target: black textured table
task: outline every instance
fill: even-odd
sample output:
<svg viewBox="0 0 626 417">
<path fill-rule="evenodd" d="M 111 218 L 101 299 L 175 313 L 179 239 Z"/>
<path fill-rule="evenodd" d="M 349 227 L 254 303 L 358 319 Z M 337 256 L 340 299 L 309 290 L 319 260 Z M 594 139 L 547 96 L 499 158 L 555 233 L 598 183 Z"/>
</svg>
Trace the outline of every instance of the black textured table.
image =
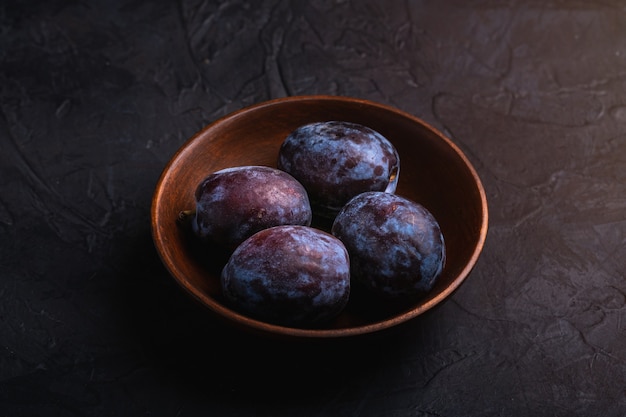
<svg viewBox="0 0 626 417">
<path fill-rule="evenodd" d="M 626 4 L 622 1 L 261 1 L 8 1 L 0 3 L 0 416 L 447 416 L 626 416 Z M 483 181 L 490 206 L 490 228 L 484 252 L 470 277 L 445 303 L 401 327 L 377 336 L 317 343 L 280 341 L 243 334 L 218 324 L 188 299 L 167 273 L 155 252 L 150 233 L 150 202 L 159 174 L 177 149 L 199 129 L 227 113 L 273 98 L 309 94 L 328 94 L 364 98 L 393 106 L 419 117 L 445 132 L 467 154 Z"/>
</svg>

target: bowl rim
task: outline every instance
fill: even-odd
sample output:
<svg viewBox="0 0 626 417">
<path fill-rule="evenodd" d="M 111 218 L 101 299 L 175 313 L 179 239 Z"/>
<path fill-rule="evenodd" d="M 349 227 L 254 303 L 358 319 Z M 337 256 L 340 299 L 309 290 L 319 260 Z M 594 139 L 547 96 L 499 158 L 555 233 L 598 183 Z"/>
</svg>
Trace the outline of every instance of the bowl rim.
<svg viewBox="0 0 626 417">
<path fill-rule="evenodd" d="M 300 338 L 337 338 L 362 335 L 379 332 L 404 323 L 424 313 L 439 304 L 456 291 L 469 275 L 478 261 L 487 237 L 489 212 L 485 189 L 476 170 L 462 150 L 451 139 L 422 119 L 395 107 L 366 99 L 346 96 L 324 95 L 295 95 L 286 97 L 272 99 L 243 107 L 240 109 L 220 117 L 204 126 L 183 143 L 171 157 L 160 174 L 151 202 L 151 233 L 154 245 L 163 264 L 171 276 L 187 294 L 221 318 L 239 327 L 258 332 Z M 481 201 L 481 224 L 479 236 L 469 260 L 459 274 L 438 294 L 423 304 L 395 316 L 371 323 L 352 327 L 340 328 L 295 328 L 268 323 L 242 315 L 203 293 L 199 292 L 185 280 L 180 279 L 181 272 L 165 248 L 166 244 L 159 227 L 160 209 L 159 203 L 163 192 L 163 185 L 171 168 L 190 145 L 211 128 L 228 120 L 236 119 L 244 113 L 259 109 L 297 101 L 329 101 L 356 104 L 393 113 L 425 128 L 452 149 L 463 162 L 471 175 Z"/>
</svg>

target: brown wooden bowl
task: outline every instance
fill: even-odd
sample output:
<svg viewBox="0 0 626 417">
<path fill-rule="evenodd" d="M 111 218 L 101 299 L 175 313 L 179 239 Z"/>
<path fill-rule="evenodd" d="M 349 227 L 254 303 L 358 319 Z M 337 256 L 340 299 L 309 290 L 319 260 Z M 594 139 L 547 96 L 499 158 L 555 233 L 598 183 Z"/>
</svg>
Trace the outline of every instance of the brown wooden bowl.
<svg viewBox="0 0 626 417">
<path fill-rule="evenodd" d="M 330 96 L 301 96 L 273 100 L 248 107 L 224 117 L 205 127 L 182 146 L 166 166 L 157 185 L 152 204 L 152 233 L 156 248 L 166 268 L 185 291 L 219 317 L 243 329 L 286 336 L 321 338 L 351 336 L 376 332 L 393 327 L 425 312 L 444 300 L 464 281 L 476 263 L 486 238 L 488 225 L 488 209 L 484 189 L 473 167 L 458 147 L 435 129 L 414 116 L 388 106 L 360 99 Z M 280 145 L 291 131 L 307 122 L 339 120 L 362 124 L 378 131 L 392 142 L 400 155 L 401 169 L 396 193 L 418 202 L 431 211 L 440 224 L 446 242 L 447 258 L 445 267 L 434 288 L 425 296 L 408 304 L 378 302 L 357 293 L 352 295 L 349 304 L 337 319 L 323 328 L 291 328 L 266 323 L 241 315 L 226 305 L 221 293 L 219 275 L 225 259 L 201 248 L 189 231 L 176 220 L 181 211 L 195 208 L 194 192 L 197 186 L 208 174 L 227 167 L 245 165 L 265 165 L 275 167 Z"/>
</svg>

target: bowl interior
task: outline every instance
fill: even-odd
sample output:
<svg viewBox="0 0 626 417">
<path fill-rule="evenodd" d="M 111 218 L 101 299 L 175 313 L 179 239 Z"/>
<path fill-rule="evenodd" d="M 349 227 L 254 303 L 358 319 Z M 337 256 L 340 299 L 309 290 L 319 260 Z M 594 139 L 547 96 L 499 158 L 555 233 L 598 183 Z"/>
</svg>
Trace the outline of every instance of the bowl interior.
<svg viewBox="0 0 626 417">
<path fill-rule="evenodd" d="M 155 245 L 163 262 L 176 281 L 192 296 L 220 317 L 248 329 L 294 336 L 332 337 L 369 333 L 399 324 L 428 310 L 451 294 L 468 275 L 482 250 L 487 230 L 487 204 L 481 182 L 467 159 L 453 143 L 421 120 L 391 107 L 363 100 L 329 96 L 305 96 L 274 100 L 243 109 L 216 121 L 199 132 L 180 148 L 163 171 L 154 195 L 152 210 L 152 228 Z M 407 305 L 361 303 L 351 300 L 344 313 L 326 327 L 314 329 L 295 329 L 263 323 L 238 314 L 223 303 L 219 282 L 219 274 L 225 260 L 214 252 L 201 248 L 185 228 L 176 221 L 180 211 L 195 208 L 194 189 L 208 174 L 227 167 L 243 165 L 265 165 L 275 167 L 279 148 L 286 136 L 297 127 L 310 122 L 338 120 L 359 123 L 377 130 L 394 144 L 400 156 L 401 165 L 397 193 L 421 204 L 430 210 L 439 222 L 446 242 L 447 258 L 444 270 L 433 289 L 425 296 Z"/>
</svg>

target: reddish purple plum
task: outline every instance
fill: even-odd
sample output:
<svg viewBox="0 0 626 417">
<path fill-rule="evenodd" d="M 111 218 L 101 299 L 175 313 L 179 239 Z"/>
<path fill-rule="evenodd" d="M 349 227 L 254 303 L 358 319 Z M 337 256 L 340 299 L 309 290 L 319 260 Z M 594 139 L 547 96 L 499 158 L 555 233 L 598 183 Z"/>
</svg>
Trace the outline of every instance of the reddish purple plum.
<svg viewBox="0 0 626 417">
<path fill-rule="evenodd" d="M 322 324 L 338 315 L 344 308 L 348 300 L 350 291 L 350 271 L 349 258 L 346 248 L 340 240 L 330 234 L 312 227 L 287 225 L 273 227 L 256 233 L 241 244 L 233 253 L 222 271 L 221 282 L 224 296 L 235 310 L 256 319 L 277 324 L 296 327 L 308 327 Z"/>
<path fill-rule="evenodd" d="M 359 124 L 342 121 L 329 121 L 307 124 L 297 128 L 286 138 L 279 149 L 278 168 L 289 173 L 302 183 L 309 195 L 314 214 L 333 219 L 338 212 L 352 197 L 367 191 L 380 191 L 395 192 L 399 171 L 399 155 L 392 143 L 379 133 L 368 127 Z"/>
<path fill-rule="evenodd" d="M 341 211 L 334 220 L 331 232 L 343 242 L 349 252 L 353 282 L 375 294 L 386 298 L 415 297 L 430 291 L 443 269 L 446 255 L 444 239 L 438 223 L 434 216 L 423 206 L 399 195 L 380 192 L 367 192 L 354 197 Z"/>
<path fill-rule="evenodd" d="M 306 191 L 299 182 L 286 172 L 266 166 L 239 166 L 225 169 L 212 173 L 199 184 L 195 193 L 196 205 L 195 216 L 192 220 L 192 228 L 196 235 L 205 240 L 231 250 L 253 234 L 261 230 L 278 225 L 299 225 L 310 226 L 312 218 L 312 211 Z"/>
</svg>

